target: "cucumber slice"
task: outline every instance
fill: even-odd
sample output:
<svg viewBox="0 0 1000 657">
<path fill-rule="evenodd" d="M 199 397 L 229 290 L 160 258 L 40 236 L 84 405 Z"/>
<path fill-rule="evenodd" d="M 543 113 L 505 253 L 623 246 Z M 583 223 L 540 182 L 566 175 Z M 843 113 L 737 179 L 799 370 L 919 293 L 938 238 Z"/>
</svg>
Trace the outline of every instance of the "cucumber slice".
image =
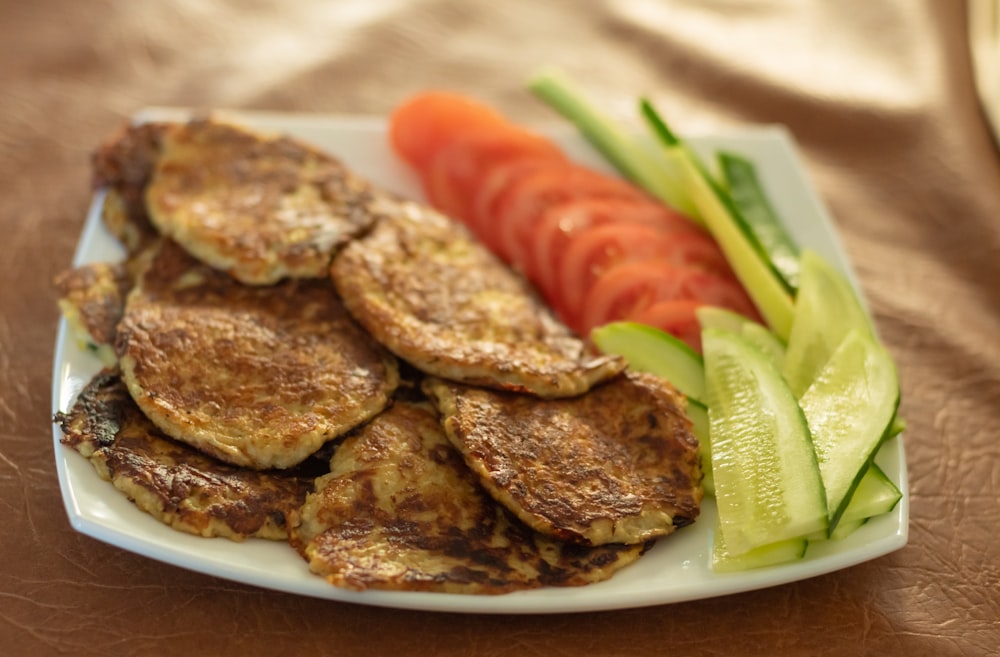
<svg viewBox="0 0 1000 657">
<path fill-rule="evenodd" d="M 696 312 L 701 328 L 715 328 L 739 334 L 753 344 L 772 360 L 779 370 L 782 369 L 785 352 L 785 346 L 777 336 L 762 325 L 736 312 L 723 308 L 711 306 L 701 306 Z"/>
<path fill-rule="evenodd" d="M 756 171 L 754 164 L 749 160 L 739 155 L 721 150 L 717 155 L 720 172 L 726 183 L 730 197 L 754 237 L 760 251 L 771 263 L 790 290 L 797 290 L 800 270 L 799 257 L 800 251 L 771 204 Z"/>
<path fill-rule="evenodd" d="M 895 366 L 889 354 L 867 333 L 852 328 L 800 399 L 800 406 L 808 424 L 826 495 L 826 503 L 829 514 L 828 532 L 833 532 L 881 443 L 888 434 L 899 403 L 899 384 Z"/>
<path fill-rule="evenodd" d="M 891 512 L 902 498 L 902 494 L 898 487 L 893 483 L 877 464 L 872 463 L 863 475 L 842 515 L 838 528 L 846 523 L 851 523 Z"/>
<path fill-rule="evenodd" d="M 827 527 L 826 498 L 805 417 L 777 369 L 760 351 L 738 335 L 714 329 L 706 329 L 702 335 L 705 366 L 706 393 L 709 411 L 711 461 L 720 526 L 728 551 L 735 556 L 762 546 L 802 537 Z"/>
<path fill-rule="evenodd" d="M 632 369 L 654 374 L 668 381 L 689 399 L 700 401 L 704 400 L 704 369 L 702 356 L 685 343 L 672 335 L 654 327 L 632 322 L 612 322 L 593 330 L 590 339 L 603 353 L 623 356 Z"/>
<path fill-rule="evenodd" d="M 843 274 L 835 269 L 815 251 L 805 249 L 801 257 L 801 282 L 795 304 L 794 316 L 788 340 L 783 373 L 796 397 L 801 397 L 850 330 L 857 329 L 874 337 L 873 326 L 854 289 Z"/>
<path fill-rule="evenodd" d="M 801 559 L 805 554 L 809 542 L 804 538 L 795 538 L 756 548 L 739 555 L 732 554 L 727 548 L 720 527 L 717 522 L 714 534 L 712 557 L 712 569 L 716 572 L 736 572 L 782 564 Z"/>
<path fill-rule="evenodd" d="M 676 162 L 686 182 L 689 194 L 706 226 L 719 245 L 736 274 L 771 329 L 782 339 L 787 339 L 791 327 L 793 312 L 792 298 L 789 290 L 768 259 L 760 253 L 749 229 L 725 190 L 710 176 L 694 153 L 672 133 L 648 100 L 641 101 L 642 113 L 653 133 Z"/>
<path fill-rule="evenodd" d="M 697 211 L 686 191 L 674 161 L 660 152 L 640 141 L 593 105 L 558 71 L 547 69 L 539 72 L 528 81 L 528 89 L 574 125 L 585 139 L 615 168 L 625 177 L 644 189 L 655 197 L 700 223 Z"/>
</svg>

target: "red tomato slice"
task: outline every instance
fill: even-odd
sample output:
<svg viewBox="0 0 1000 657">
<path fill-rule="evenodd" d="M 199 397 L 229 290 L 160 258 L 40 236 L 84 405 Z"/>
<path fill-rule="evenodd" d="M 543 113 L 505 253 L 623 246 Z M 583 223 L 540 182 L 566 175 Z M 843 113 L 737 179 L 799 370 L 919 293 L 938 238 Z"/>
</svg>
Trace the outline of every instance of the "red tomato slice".
<svg viewBox="0 0 1000 657">
<path fill-rule="evenodd" d="M 425 193 L 431 204 L 444 213 L 468 224 L 472 221 L 475 194 L 493 168 L 507 162 L 523 159 L 534 159 L 566 162 L 565 156 L 555 144 L 545 138 L 515 127 L 459 136 L 439 149 L 422 176 Z"/>
<path fill-rule="evenodd" d="M 723 307 L 757 320 L 759 316 L 746 293 L 735 279 L 688 267 L 680 267 L 653 260 L 625 261 L 609 269 L 598 278 L 584 296 L 582 306 L 571 318 L 573 327 L 586 336 L 592 328 L 612 321 L 631 318 L 659 302 L 682 299 Z"/>
<path fill-rule="evenodd" d="M 686 231 L 702 233 L 702 229 L 679 213 L 655 201 L 637 201 L 614 199 L 590 199 L 584 198 L 561 203 L 548 208 L 540 218 L 533 233 L 530 259 L 533 271 L 537 273 L 537 283 L 541 290 L 554 291 L 561 261 L 575 235 L 592 226 L 614 223 L 634 223 L 658 226 L 669 232 Z"/>
<path fill-rule="evenodd" d="M 487 131 L 510 126 L 509 122 L 492 108 L 464 95 L 445 91 L 426 91 L 413 96 L 396 107 L 390 116 L 389 127 L 389 141 L 396 153 L 404 160 L 419 169 L 426 169 L 439 148 L 457 135 Z"/>
<path fill-rule="evenodd" d="M 560 260 L 559 269 L 555 273 L 556 286 L 551 292 L 551 296 L 563 296 L 563 306 L 571 309 L 580 307 L 587 292 L 604 272 L 624 262 L 651 260 L 681 268 L 691 268 L 715 273 L 727 277 L 731 276 L 728 265 L 722 253 L 708 235 L 685 229 L 672 231 L 650 224 L 611 222 L 592 226 L 581 231 L 572 238 Z"/>
<path fill-rule="evenodd" d="M 646 194 L 628 182 L 579 165 L 567 164 L 539 169 L 521 178 L 507 187 L 497 204 L 495 217 L 499 230 L 499 255 L 523 270 L 530 261 L 531 240 L 535 226 L 544 210 L 553 205 L 580 198 L 598 199 L 650 200 Z M 525 270 L 530 278 L 535 272 Z"/>
<path fill-rule="evenodd" d="M 472 210 L 469 224 L 475 234 L 494 252 L 499 253 L 499 224 L 497 220 L 497 207 L 507 189 L 523 178 L 538 170 L 554 166 L 552 162 L 543 159 L 529 158 L 517 158 L 497 164 L 485 173 L 474 193 Z"/>
<path fill-rule="evenodd" d="M 701 344 L 701 327 L 696 314 L 697 309 L 704 304 L 697 301 L 685 299 L 656 302 L 628 319 L 643 324 L 655 327 L 668 333 L 683 341 L 700 353 L 702 349 Z"/>
</svg>

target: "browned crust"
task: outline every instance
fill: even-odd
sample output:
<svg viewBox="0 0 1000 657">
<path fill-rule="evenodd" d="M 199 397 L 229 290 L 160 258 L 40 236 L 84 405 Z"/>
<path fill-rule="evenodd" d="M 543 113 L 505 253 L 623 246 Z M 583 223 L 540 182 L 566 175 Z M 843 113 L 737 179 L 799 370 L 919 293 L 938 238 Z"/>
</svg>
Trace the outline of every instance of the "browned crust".
<svg viewBox="0 0 1000 657">
<path fill-rule="evenodd" d="M 132 285 L 132 278 L 125 265 L 118 263 L 90 263 L 61 272 L 55 279 L 54 284 L 59 296 L 59 303 L 65 315 L 73 317 L 94 345 L 113 345 L 117 325 L 122 316 L 126 296 Z"/>
<path fill-rule="evenodd" d="M 326 443 L 383 410 L 400 380 L 395 359 L 357 326 L 342 306 L 328 280 L 284 282 L 272 287 L 243 286 L 226 274 L 199 263 L 167 240 L 128 298 L 125 313 L 119 325 L 116 346 L 123 377 L 139 407 L 167 434 L 232 464 L 261 469 L 293 467 Z"/>
<path fill-rule="evenodd" d="M 267 285 L 284 278 L 325 278 L 332 254 L 339 246 L 367 228 L 374 220 L 374 192 L 370 185 L 329 155 L 286 136 L 262 135 L 235 125 L 205 120 L 174 126 L 162 135 L 159 155 L 145 191 L 146 206 L 154 225 L 198 258 L 248 284 Z"/>
<path fill-rule="evenodd" d="M 308 473 L 260 472 L 243 469 L 219 462 L 192 448 L 166 438 L 138 409 L 116 373 L 105 371 L 96 376 L 84 389 L 69 412 L 56 414 L 55 420 L 63 431 L 62 441 L 90 460 L 98 474 L 131 499 L 138 507 L 176 530 L 207 537 L 219 536 L 239 541 L 250 537 L 287 540 L 287 516 L 302 504 L 314 478 Z"/>
<path fill-rule="evenodd" d="M 401 402 L 344 441 L 332 458 L 330 474 L 321 478 L 299 513 L 293 514 L 292 543 L 309 562 L 311 570 L 336 586 L 358 590 L 374 589 L 491 594 L 548 586 L 576 586 L 606 579 L 639 557 L 647 547 L 618 545 L 593 548 L 559 542 L 531 531 L 504 510 L 483 491 L 458 454 L 448 442 L 433 411 L 424 406 Z"/>
<path fill-rule="evenodd" d="M 536 530 L 562 538 L 592 544 L 643 542 L 667 534 L 694 521 L 699 514 L 702 495 L 698 445 L 683 409 L 683 400 L 673 388 L 654 376 L 629 372 L 574 399 L 539 400 L 523 395 L 480 389 L 434 379 L 425 382 L 425 389 L 442 412 L 446 434 L 493 496 Z"/>
<path fill-rule="evenodd" d="M 348 244 L 335 258 L 330 274 L 347 307 L 378 341 L 421 370 L 440 377 L 502 389 L 523 391 L 545 397 L 571 397 L 622 371 L 626 363 L 618 358 L 593 355 L 565 326 L 557 322 L 525 282 L 453 221 L 427 208 L 409 203 L 386 205 L 385 216 L 370 233 Z"/>
</svg>

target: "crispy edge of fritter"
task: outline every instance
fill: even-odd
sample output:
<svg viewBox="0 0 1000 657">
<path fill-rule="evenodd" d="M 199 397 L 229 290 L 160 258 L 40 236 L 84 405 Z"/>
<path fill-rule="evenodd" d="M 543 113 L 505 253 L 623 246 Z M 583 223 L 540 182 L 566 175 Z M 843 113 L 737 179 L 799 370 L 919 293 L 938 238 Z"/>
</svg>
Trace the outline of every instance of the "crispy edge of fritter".
<svg viewBox="0 0 1000 657">
<path fill-rule="evenodd" d="M 425 380 L 423 388 L 441 413 L 445 433 L 492 496 L 535 530 L 566 540 L 595 545 L 617 542 L 637 543 L 668 535 L 698 517 L 703 492 L 698 444 L 684 410 L 684 399 L 666 382 L 652 375 L 628 372 L 578 398 L 550 400 L 466 386 L 434 378 Z M 628 386 L 628 390 L 616 391 L 616 386 Z"/>
<path fill-rule="evenodd" d="M 94 352 L 105 366 L 112 366 L 118 360 L 113 350 L 117 325 L 122 316 L 126 297 L 133 284 L 133 278 L 126 265 L 119 263 L 99 263 L 86 264 L 60 272 L 55 278 L 53 283 L 58 295 L 58 306 L 81 350 Z"/>
<path fill-rule="evenodd" d="M 331 473 L 320 477 L 304 505 L 292 515 L 290 543 L 308 561 L 311 571 L 336 586 L 356 590 L 379 589 L 475 594 L 500 594 L 546 586 L 577 586 L 608 579 L 617 571 L 638 559 L 650 545 L 609 545 L 596 548 L 561 542 L 533 531 L 496 503 L 482 488 L 444 435 L 434 410 L 427 404 L 399 403 L 345 440 L 331 458 Z"/>
<path fill-rule="evenodd" d="M 305 469 L 293 472 L 263 472 L 244 469 L 220 462 L 188 446 L 169 439 L 146 418 L 134 403 L 115 370 L 105 369 L 89 382 L 68 411 L 56 413 L 53 420 L 63 430 L 61 441 L 88 459 L 101 479 L 109 482 L 144 512 L 178 531 L 205 537 L 224 537 L 238 542 L 250 537 L 282 541 L 288 538 L 288 517 L 305 499 L 316 473 Z"/>
<path fill-rule="evenodd" d="M 474 385 L 523 392 L 549 398 L 576 396 L 623 371 L 627 364 L 618 356 L 591 354 L 588 345 L 559 323 L 534 293 L 529 284 L 498 259 L 460 225 L 433 210 L 411 202 L 388 201 L 382 205 L 384 215 L 369 233 L 351 242 L 335 256 L 329 272 L 348 310 L 382 343 L 402 359 L 429 374 Z M 504 322 L 518 328 L 519 334 L 497 339 L 453 332 L 464 322 L 420 317 L 418 307 L 427 295 L 409 288 L 405 294 L 394 289 L 394 284 L 411 285 L 413 271 L 420 270 L 419 259 L 441 261 L 425 249 L 439 247 L 466 254 L 470 262 L 454 268 L 453 281 L 474 275 L 483 278 L 481 303 L 472 307 L 482 317 L 481 325 L 498 321 L 497 313 L 511 312 L 513 308 L 492 298 L 499 294 L 518 299 L 522 307 L 530 310 L 530 316 L 517 323 L 504 316 Z M 442 289 L 440 282 L 427 281 L 420 285 Z M 473 309 L 463 308 L 456 311 L 468 316 Z M 487 275 L 497 279 L 486 284 Z"/>
</svg>

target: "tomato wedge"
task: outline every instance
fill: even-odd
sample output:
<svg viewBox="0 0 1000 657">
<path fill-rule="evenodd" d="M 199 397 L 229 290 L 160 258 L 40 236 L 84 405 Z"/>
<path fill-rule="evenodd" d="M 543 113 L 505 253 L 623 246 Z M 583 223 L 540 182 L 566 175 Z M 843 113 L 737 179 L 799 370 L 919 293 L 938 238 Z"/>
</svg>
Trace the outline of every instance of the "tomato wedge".
<svg viewBox="0 0 1000 657">
<path fill-rule="evenodd" d="M 391 146 L 401 158 L 422 171 L 430 164 L 437 151 L 456 136 L 507 127 L 511 125 L 504 117 L 490 107 L 464 95 L 446 91 L 431 90 L 417 94 L 397 106 L 390 116 L 389 127 L 389 138 Z"/>
<path fill-rule="evenodd" d="M 598 199 L 650 200 L 645 193 L 624 180 L 575 164 L 556 164 L 546 167 L 541 167 L 509 184 L 504 190 L 495 207 L 494 220 L 498 227 L 498 238 L 499 254 L 509 262 L 523 269 L 530 260 L 531 240 L 534 228 L 544 210 L 556 204 L 579 198 Z M 525 270 L 531 278 L 534 272 Z"/>
<path fill-rule="evenodd" d="M 567 162 L 566 157 L 556 145 L 547 139 L 513 126 L 484 132 L 457 136 L 441 146 L 433 157 L 429 165 L 422 173 L 425 194 L 432 205 L 444 213 L 471 225 L 473 216 L 475 194 L 493 169 L 503 163 L 524 159 L 548 160 L 556 162 Z"/>
<path fill-rule="evenodd" d="M 756 320 L 760 317 L 746 293 L 735 279 L 689 267 L 681 267 L 654 260 L 625 261 L 607 270 L 597 279 L 584 296 L 582 306 L 574 313 L 570 308 L 571 325 L 582 335 L 588 334 L 592 328 L 616 320 L 632 318 L 659 302 L 685 299 L 729 309 Z"/>
</svg>

